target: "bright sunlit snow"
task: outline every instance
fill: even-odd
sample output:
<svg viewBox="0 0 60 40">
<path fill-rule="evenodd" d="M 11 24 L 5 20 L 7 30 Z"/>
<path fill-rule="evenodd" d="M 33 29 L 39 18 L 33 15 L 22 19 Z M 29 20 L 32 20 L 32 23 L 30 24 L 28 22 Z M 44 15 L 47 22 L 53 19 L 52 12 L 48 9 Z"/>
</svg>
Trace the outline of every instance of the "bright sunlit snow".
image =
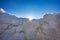
<svg viewBox="0 0 60 40">
<path fill-rule="evenodd" d="M 28 16 L 28 17 L 30 21 L 34 18 L 32 16 Z"/>
<path fill-rule="evenodd" d="M 5 10 L 1 8 L 0 11 L 4 13 L 7 12 Z"/>
</svg>

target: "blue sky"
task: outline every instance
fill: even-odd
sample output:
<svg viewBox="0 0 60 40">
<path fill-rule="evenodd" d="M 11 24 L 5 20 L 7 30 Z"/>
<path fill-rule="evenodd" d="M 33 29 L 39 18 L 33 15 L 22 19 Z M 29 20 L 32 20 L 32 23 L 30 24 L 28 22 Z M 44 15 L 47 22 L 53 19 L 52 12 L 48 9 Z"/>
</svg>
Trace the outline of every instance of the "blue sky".
<svg viewBox="0 0 60 40">
<path fill-rule="evenodd" d="M 18 17 L 22 17 L 29 18 L 29 17 L 37 19 L 40 18 L 42 18 L 43 15 L 47 13 L 59 13 L 60 11 L 60 0 L 0 0 L 0 8 L 1 8 L 5 9 L 8 13 L 12 15 L 16 15 Z"/>
</svg>

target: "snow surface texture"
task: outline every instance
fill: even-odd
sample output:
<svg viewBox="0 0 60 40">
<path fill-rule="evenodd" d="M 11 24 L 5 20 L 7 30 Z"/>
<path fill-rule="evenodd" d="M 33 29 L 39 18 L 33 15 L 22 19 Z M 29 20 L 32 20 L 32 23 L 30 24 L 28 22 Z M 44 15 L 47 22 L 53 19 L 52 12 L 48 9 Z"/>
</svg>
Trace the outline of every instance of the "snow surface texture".
<svg viewBox="0 0 60 40">
<path fill-rule="evenodd" d="M 30 22 L 28 18 L 18 18 L 12 15 L 7 14 L 7 13 L 0 10 L 0 40 L 60 40 L 60 13 L 54 14 L 45 14 L 43 18 L 41 19 L 34 19 L 31 21 Z"/>
</svg>

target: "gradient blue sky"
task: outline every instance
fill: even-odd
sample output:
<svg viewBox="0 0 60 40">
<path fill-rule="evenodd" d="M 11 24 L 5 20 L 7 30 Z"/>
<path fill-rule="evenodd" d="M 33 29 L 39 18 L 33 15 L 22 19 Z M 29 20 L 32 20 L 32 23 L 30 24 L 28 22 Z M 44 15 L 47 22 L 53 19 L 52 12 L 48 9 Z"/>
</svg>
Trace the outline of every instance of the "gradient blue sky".
<svg viewBox="0 0 60 40">
<path fill-rule="evenodd" d="M 24 18 L 30 17 L 34 18 L 38 19 L 36 18 L 41 18 L 44 14 L 49 13 L 56 13 L 60 12 L 60 0 L 0 0 L 0 8 L 2 8 L 6 10 L 9 14 L 16 15 L 18 17 L 26 17 Z"/>
</svg>

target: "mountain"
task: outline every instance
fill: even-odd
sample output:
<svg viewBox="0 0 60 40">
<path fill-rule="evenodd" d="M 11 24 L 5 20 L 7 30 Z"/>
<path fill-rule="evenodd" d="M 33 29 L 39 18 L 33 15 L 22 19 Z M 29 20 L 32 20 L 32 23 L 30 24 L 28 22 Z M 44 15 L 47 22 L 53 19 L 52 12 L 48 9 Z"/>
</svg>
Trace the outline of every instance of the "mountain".
<svg viewBox="0 0 60 40">
<path fill-rule="evenodd" d="M 0 8 L 0 13 L 6 13 L 6 11 L 4 9 Z"/>
<path fill-rule="evenodd" d="M 42 17 L 44 18 L 38 19 L 34 19 L 30 21 L 29 20 L 28 18 L 19 18 L 13 15 L 8 14 L 8 13 L 1 8 L 0 9 L 0 40 L 60 40 L 60 13 L 52 14 L 46 14 Z"/>
</svg>

